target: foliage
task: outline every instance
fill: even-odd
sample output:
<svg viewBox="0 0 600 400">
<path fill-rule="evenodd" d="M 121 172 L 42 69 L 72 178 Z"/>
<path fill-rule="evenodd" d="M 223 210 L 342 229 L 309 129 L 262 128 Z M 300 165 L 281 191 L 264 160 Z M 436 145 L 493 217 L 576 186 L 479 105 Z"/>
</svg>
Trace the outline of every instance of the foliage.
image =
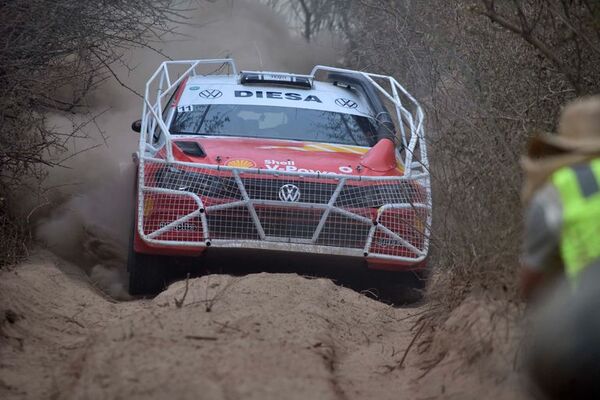
<svg viewBox="0 0 600 400">
<path fill-rule="evenodd" d="M 70 138 L 79 134 L 77 127 L 69 134 L 54 131 L 47 123 L 47 113 L 54 111 L 69 113 L 81 110 L 85 105 L 85 96 L 103 80 L 112 75 L 111 65 L 121 61 L 121 53 L 124 48 L 132 46 L 146 46 L 169 30 L 168 22 L 177 16 L 176 0 L 105 0 L 98 2 L 71 0 L 15 0 L 0 3 L 0 71 L 0 197 L 3 203 L 0 212 L 0 232 L 19 232 L 23 230 L 10 228 L 20 224 L 15 217 L 7 214 L 10 207 L 6 206 L 11 190 L 22 185 L 24 177 L 41 176 L 44 165 L 59 165 L 61 160 L 52 161 L 47 154 L 59 152 Z M 15 250 L 2 246 L 7 253 Z"/>
<path fill-rule="evenodd" d="M 265 3 L 269 5 L 286 16 L 298 25 L 298 29 L 306 41 L 310 41 L 316 34 L 323 30 L 327 30 L 331 31 L 340 29 L 347 31 L 349 28 L 350 18 L 348 2 L 344 0 L 265 0 Z"/>
<path fill-rule="evenodd" d="M 598 92 L 600 84 L 600 55 L 598 48 L 600 4 L 585 1 L 533 0 L 496 1 L 491 0 L 433 1 L 387 0 L 384 7 L 381 1 L 363 0 L 353 3 L 351 28 L 347 33 L 353 43 L 348 62 L 356 68 L 377 71 L 396 76 L 419 96 L 427 110 L 434 193 L 433 264 L 441 270 L 430 290 L 431 300 L 445 310 L 453 309 L 471 291 L 479 287 L 507 300 L 517 299 L 516 275 L 520 242 L 521 205 L 519 196 L 521 181 L 519 158 L 531 133 L 538 130 L 553 131 L 557 113 L 564 102 L 576 96 Z"/>
</svg>

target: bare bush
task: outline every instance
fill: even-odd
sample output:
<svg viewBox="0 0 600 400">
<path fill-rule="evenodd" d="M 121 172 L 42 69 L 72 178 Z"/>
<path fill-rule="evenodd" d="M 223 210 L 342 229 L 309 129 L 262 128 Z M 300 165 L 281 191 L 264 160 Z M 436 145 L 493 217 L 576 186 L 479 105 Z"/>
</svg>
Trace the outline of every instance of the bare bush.
<svg viewBox="0 0 600 400">
<path fill-rule="evenodd" d="M 309 42 L 318 33 L 323 30 L 348 30 L 351 18 L 349 12 L 348 2 L 344 0 L 262 0 L 267 4 L 289 18 L 301 33 L 304 39 Z"/>
<path fill-rule="evenodd" d="M 1 230 L 14 233 L 23 229 L 12 229 L 11 226 L 22 226 L 23 222 L 8 213 L 8 195 L 14 188 L 22 185 L 24 177 L 43 177 L 43 166 L 61 164 L 61 157 L 49 157 L 64 149 L 70 138 L 81 134 L 76 126 L 71 133 L 58 132 L 46 123 L 47 112 L 69 113 L 84 110 L 86 95 L 105 79 L 115 77 L 110 66 L 121 61 L 123 49 L 133 46 L 147 46 L 169 31 L 169 21 L 179 17 L 177 0 L 107 0 L 100 3 L 74 0 L 17 0 L 1 3 L 0 8 L 0 107 L 0 197 L 3 203 L 1 210 Z M 0 257 L 0 266 L 15 258 Z M 15 251 L 4 246 L 6 253 Z"/>
<path fill-rule="evenodd" d="M 583 1 L 536 0 L 497 2 L 492 0 L 430 1 L 391 0 L 387 1 L 360 0 L 353 3 L 353 24 L 349 32 L 353 45 L 348 62 L 356 68 L 377 71 L 398 76 L 423 102 L 427 110 L 433 184 L 434 188 L 433 265 L 441 271 L 430 290 L 430 297 L 444 316 L 474 290 L 481 287 L 491 296 L 510 301 L 516 299 L 516 272 L 520 242 L 521 205 L 519 197 L 521 178 L 518 159 L 532 130 L 553 130 L 557 113 L 562 103 L 574 96 L 598 91 L 600 67 L 597 48 L 599 7 L 594 3 Z"/>
<path fill-rule="evenodd" d="M 592 1 L 535 0 L 514 0 L 510 2 L 500 2 L 493 0 L 481 0 L 479 7 L 474 8 L 474 12 L 488 17 L 490 21 L 508 31 L 517 35 L 529 45 L 531 49 L 550 63 L 555 72 L 561 74 L 564 79 L 580 96 L 597 90 L 600 70 L 597 66 L 600 58 L 600 46 L 597 42 L 600 37 L 600 3 Z"/>
</svg>

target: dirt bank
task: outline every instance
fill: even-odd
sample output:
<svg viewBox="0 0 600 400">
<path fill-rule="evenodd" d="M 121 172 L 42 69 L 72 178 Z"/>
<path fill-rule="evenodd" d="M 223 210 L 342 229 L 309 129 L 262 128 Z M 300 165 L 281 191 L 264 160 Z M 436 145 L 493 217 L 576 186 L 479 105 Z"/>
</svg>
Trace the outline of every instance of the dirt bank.
<svg viewBox="0 0 600 400">
<path fill-rule="evenodd" d="M 513 374 L 489 366 L 489 361 L 469 364 L 459 357 L 460 349 L 446 357 L 432 369 L 426 364 L 427 356 L 411 350 L 401 366 L 402 358 L 414 335 L 412 316 L 420 314 L 424 308 L 394 308 L 322 279 L 309 279 L 292 274 L 255 274 L 242 277 L 212 275 L 190 280 L 187 295 L 185 282 L 177 282 L 153 300 L 115 302 L 96 290 L 82 271 L 45 251 L 37 250 L 26 263 L 0 275 L 0 399 L 45 398 L 107 399 L 111 398 L 178 399 L 337 399 L 518 398 L 517 383 Z M 438 351 L 447 351 L 457 343 L 450 333 L 446 345 L 441 340 Z M 473 316 L 474 309 L 466 305 L 461 312 Z M 459 316 L 449 328 L 467 320 Z M 476 321 L 485 321 L 484 317 L 476 315 Z"/>
</svg>

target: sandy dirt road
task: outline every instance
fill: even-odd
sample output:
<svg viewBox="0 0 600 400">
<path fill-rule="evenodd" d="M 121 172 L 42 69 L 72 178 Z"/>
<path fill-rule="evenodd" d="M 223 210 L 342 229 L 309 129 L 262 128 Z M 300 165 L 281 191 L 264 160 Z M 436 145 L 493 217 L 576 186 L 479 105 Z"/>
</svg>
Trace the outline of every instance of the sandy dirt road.
<svg viewBox="0 0 600 400">
<path fill-rule="evenodd" d="M 82 270 L 40 249 L 24 264 L 0 275 L 0 398 L 5 399 L 281 399 L 351 399 L 516 398 L 514 377 L 480 365 L 461 370 L 459 362 L 448 357 L 423 377 L 424 357 L 411 350 L 401 366 L 401 360 L 414 335 L 412 316 L 420 314 L 421 308 L 395 308 L 368 298 L 352 290 L 340 287 L 325 279 L 309 279 L 293 274 L 254 274 L 242 277 L 212 275 L 190 280 L 187 294 L 184 299 L 185 282 L 176 282 L 154 299 L 116 302 L 95 289 Z"/>
</svg>

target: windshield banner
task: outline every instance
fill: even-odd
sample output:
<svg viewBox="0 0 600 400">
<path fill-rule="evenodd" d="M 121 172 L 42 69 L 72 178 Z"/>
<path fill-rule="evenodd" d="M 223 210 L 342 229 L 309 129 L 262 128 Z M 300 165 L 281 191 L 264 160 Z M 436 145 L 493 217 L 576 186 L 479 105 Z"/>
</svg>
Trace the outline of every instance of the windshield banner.
<svg viewBox="0 0 600 400">
<path fill-rule="evenodd" d="M 368 109 L 360 99 L 348 90 L 331 91 L 325 90 L 307 90 L 287 88 L 222 84 L 199 84 L 189 83 L 185 89 L 180 100 L 177 105 L 180 111 L 192 110 L 194 105 L 225 104 L 254 105 L 274 106 L 320 110 L 347 114 L 369 116 Z"/>
</svg>

